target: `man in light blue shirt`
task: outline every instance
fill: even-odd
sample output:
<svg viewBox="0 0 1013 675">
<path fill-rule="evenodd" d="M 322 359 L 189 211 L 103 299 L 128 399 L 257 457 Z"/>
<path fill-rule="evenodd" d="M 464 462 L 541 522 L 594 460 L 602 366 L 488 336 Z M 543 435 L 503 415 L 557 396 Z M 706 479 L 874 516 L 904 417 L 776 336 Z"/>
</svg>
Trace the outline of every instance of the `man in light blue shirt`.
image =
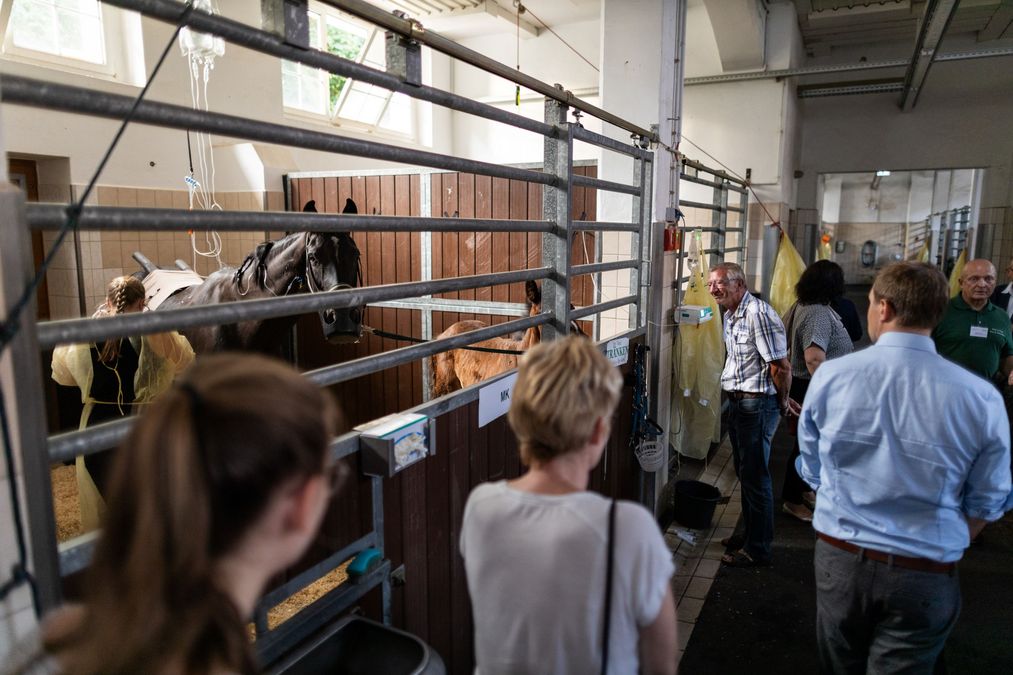
<svg viewBox="0 0 1013 675">
<path fill-rule="evenodd" d="M 947 308 L 947 280 L 932 265 L 903 261 L 881 270 L 870 293 L 868 328 L 874 347 L 824 363 L 813 377 L 802 410 L 798 431 L 801 453 L 797 466 L 803 479 L 818 490 L 813 522 L 818 538 L 815 554 L 818 646 L 823 670 L 836 673 L 931 672 L 960 611 L 960 596 L 956 565 L 970 541 L 987 523 L 999 519 L 1010 506 L 1010 433 L 1002 398 L 991 384 L 939 356 L 929 335 Z"/>
</svg>

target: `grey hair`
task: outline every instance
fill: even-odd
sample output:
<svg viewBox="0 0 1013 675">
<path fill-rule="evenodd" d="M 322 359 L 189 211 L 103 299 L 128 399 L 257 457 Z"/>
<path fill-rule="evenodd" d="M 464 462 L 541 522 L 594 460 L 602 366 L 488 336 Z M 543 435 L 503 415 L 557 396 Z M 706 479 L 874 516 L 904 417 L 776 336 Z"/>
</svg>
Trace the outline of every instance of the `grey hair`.
<svg viewBox="0 0 1013 675">
<path fill-rule="evenodd" d="M 725 270 L 726 279 L 731 280 L 738 280 L 744 285 L 746 285 L 744 272 L 740 265 L 732 262 L 721 262 L 710 271 Z"/>
</svg>

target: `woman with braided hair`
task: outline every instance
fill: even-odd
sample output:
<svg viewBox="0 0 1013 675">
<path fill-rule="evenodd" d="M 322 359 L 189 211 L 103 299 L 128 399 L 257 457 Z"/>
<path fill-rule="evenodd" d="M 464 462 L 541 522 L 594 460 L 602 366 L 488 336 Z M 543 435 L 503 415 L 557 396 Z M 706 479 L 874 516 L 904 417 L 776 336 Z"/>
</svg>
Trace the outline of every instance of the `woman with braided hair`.
<svg viewBox="0 0 1013 675">
<path fill-rule="evenodd" d="M 53 350 L 52 377 L 58 384 L 79 387 L 83 406 L 79 428 L 126 416 L 138 405 L 150 403 L 170 386 L 175 376 L 193 361 L 194 354 L 187 340 L 175 331 L 133 338 L 112 338 L 102 343 L 65 345 Z M 104 507 L 100 494 L 104 492 L 111 452 L 104 452 L 85 458 L 77 457 L 77 479 L 83 531 L 96 529 Z M 145 304 L 145 289 L 141 281 L 131 276 L 122 276 L 112 279 L 107 288 L 106 301 L 93 313 L 93 318 L 143 311 Z"/>
<path fill-rule="evenodd" d="M 109 483 L 109 510 L 89 568 L 80 602 L 56 610 L 6 658 L 0 657 L 0 673 L 99 675 L 253 675 L 258 669 L 246 626 L 261 594 L 273 576 L 298 561 L 310 545 L 334 495 L 348 471 L 344 463 L 333 459 L 328 446 L 338 430 L 340 412 L 331 395 L 282 362 L 258 355 L 231 353 L 204 356 L 166 393 L 140 413 L 115 460 Z"/>
</svg>

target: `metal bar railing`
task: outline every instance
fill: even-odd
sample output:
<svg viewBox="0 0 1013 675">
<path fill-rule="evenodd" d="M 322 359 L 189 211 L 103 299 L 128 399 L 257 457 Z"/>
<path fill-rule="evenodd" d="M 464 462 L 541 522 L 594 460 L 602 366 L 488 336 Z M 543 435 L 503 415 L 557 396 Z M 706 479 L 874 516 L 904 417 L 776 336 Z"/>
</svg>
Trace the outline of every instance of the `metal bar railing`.
<svg viewBox="0 0 1013 675">
<path fill-rule="evenodd" d="M 550 125 L 483 103 L 429 86 L 409 84 L 396 76 L 321 50 L 313 49 L 307 50 L 285 43 L 280 36 L 221 16 L 194 10 L 182 24 L 196 31 L 217 35 L 231 43 L 286 60 L 296 62 L 371 84 L 445 107 L 544 135 L 550 135 L 555 132 Z M 176 24 L 185 6 L 172 0 L 103 0 L 104 3 L 139 12 L 143 15 Z"/>
<path fill-rule="evenodd" d="M 364 140 L 249 119 L 232 115 L 208 112 L 166 103 L 141 101 L 131 117 L 136 122 L 183 130 L 200 131 L 233 138 L 240 138 L 321 151 L 431 167 L 551 185 L 558 179 L 550 173 L 533 171 Z M 135 104 L 134 99 L 116 94 L 8 75 L 0 83 L 0 102 L 18 104 L 114 119 L 124 119 Z"/>
<path fill-rule="evenodd" d="M 266 611 L 284 600 L 293 593 L 311 583 L 324 573 L 328 572 L 365 549 L 374 546 L 376 542 L 375 533 L 368 533 L 328 556 L 324 559 L 264 594 L 258 602 L 258 606 Z"/>
<path fill-rule="evenodd" d="M 89 206 L 83 208 L 78 220 L 78 229 L 86 231 L 161 231 L 214 230 L 225 232 L 266 231 L 309 232 L 470 232 L 551 232 L 555 226 L 548 221 L 530 220 L 407 217 L 397 216 L 329 214 L 280 211 L 276 212 L 200 210 Z M 58 204 L 27 204 L 26 208 L 28 224 L 32 230 L 56 230 L 63 226 L 67 206 Z"/>
<path fill-rule="evenodd" d="M 417 23 L 391 14 L 362 0 L 322 0 L 323 2 L 425 45 L 450 56 L 534 91 L 567 106 L 575 108 L 620 128 L 654 142 L 659 140 L 656 134 L 584 101 L 560 87 L 551 86 L 516 69 L 496 61 L 428 30 L 420 30 Z"/>
<path fill-rule="evenodd" d="M 572 232 L 585 231 L 607 231 L 630 232 L 639 231 L 641 225 L 638 223 L 628 223 L 596 221 L 572 221 L 571 228 Z"/>
<path fill-rule="evenodd" d="M 573 131 L 573 139 L 581 141 L 620 153 L 643 159 L 650 157 L 652 153 L 648 151 L 631 144 L 625 144 L 613 138 L 589 131 L 584 128 L 576 125 Z"/>
<path fill-rule="evenodd" d="M 727 186 L 727 188 L 739 192 L 746 192 L 746 183 L 740 179 L 725 172 L 726 171 L 716 170 L 694 160 L 683 158 L 682 162 L 683 166 L 688 166 L 698 171 L 702 171 L 709 174 L 720 178 L 732 184 Z"/>
<path fill-rule="evenodd" d="M 505 322 L 453 336 L 395 349 L 307 372 L 305 376 L 321 386 L 327 386 L 350 380 L 370 373 L 404 364 L 430 356 L 440 352 L 465 346 L 509 333 L 547 324 L 554 320 L 551 312 L 536 315 Z"/>
<path fill-rule="evenodd" d="M 639 196 L 641 192 L 639 187 L 624 184 L 580 175 L 572 175 L 572 185 L 578 186 Z"/>
<path fill-rule="evenodd" d="M 570 312 L 570 320 L 578 320 L 591 315 L 600 313 L 632 304 L 636 305 L 639 299 L 639 294 L 633 294 L 605 302 L 599 303 Z"/>
<path fill-rule="evenodd" d="M 724 210 L 722 206 L 711 203 L 699 202 L 682 199 L 680 201 L 680 205 L 712 211 L 719 211 Z M 718 186 L 715 190 L 721 190 L 722 188 L 719 183 Z"/>
<path fill-rule="evenodd" d="M 239 301 L 203 306 L 110 316 L 98 321 L 91 319 L 77 319 L 45 322 L 38 325 L 39 343 L 44 350 L 59 345 L 162 332 L 200 326 L 226 324 L 296 315 L 324 310 L 356 307 L 378 301 L 417 297 L 428 294 L 451 292 L 493 285 L 544 279 L 552 272 L 548 267 L 435 280 L 346 289 L 303 295 Z"/>
<path fill-rule="evenodd" d="M 639 261 L 631 259 L 621 260 L 602 263 L 594 263 L 571 266 L 570 271 L 571 276 L 575 276 L 626 269 L 636 269 L 639 265 Z"/>
</svg>

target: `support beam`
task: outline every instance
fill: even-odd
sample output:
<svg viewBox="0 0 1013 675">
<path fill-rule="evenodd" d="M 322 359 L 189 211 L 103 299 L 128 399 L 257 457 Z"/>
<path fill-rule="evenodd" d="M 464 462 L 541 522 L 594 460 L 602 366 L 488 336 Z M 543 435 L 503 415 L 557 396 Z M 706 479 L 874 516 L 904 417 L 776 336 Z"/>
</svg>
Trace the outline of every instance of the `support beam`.
<svg viewBox="0 0 1013 675">
<path fill-rule="evenodd" d="M 757 0 L 702 0 L 711 23 L 723 70 L 731 71 L 760 68 L 765 65 L 766 11 Z"/>
<path fill-rule="evenodd" d="M 901 97 L 900 106 L 903 111 L 911 111 L 915 105 L 926 80 L 928 72 L 935 58 L 937 49 L 958 5 L 957 0 L 929 0 L 926 5 L 914 51 L 911 62 L 905 75 L 904 86 Z"/>
</svg>

